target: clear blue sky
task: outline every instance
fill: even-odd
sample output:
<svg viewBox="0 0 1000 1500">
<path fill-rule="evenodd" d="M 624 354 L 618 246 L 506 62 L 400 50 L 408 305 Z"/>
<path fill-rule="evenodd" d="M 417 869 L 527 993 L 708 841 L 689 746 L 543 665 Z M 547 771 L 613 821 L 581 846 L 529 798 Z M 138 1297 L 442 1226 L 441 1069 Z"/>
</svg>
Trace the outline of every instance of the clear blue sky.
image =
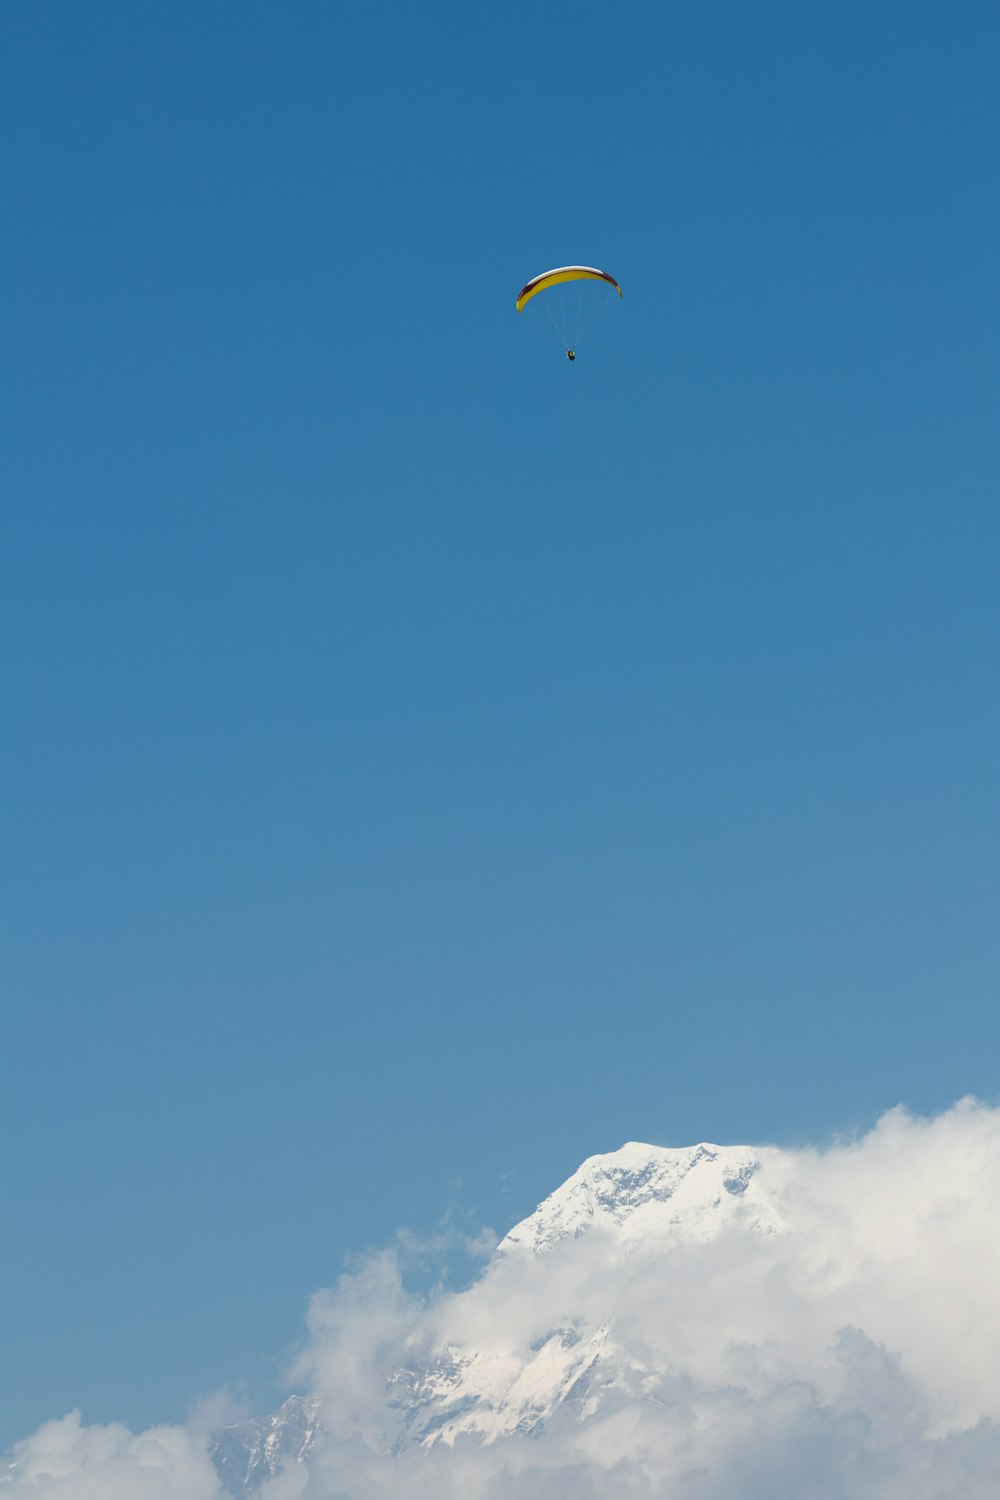
<svg viewBox="0 0 1000 1500">
<path fill-rule="evenodd" d="M 336 1276 L 343 1256 L 455 1211 L 503 1231 L 588 1155 L 626 1141 L 802 1141 L 865 1124 L 897 1100 L 930 1111 L 969 1091 L 997 1098 L 1000 1045 L 998 321 L 1000 11 L 991 3 L 384 5 L 8 0 L 0 14 L 3 763 L 1 1442 L 79 1403 L 87 1420 L 171 1421 L 201 1392 L 242 1380 L 266 1408 L 310 1291 Z M 607 265 L 624 289 L 574 365 L 512 305 L 522 282 L 552 263 Z"/>
</svg>

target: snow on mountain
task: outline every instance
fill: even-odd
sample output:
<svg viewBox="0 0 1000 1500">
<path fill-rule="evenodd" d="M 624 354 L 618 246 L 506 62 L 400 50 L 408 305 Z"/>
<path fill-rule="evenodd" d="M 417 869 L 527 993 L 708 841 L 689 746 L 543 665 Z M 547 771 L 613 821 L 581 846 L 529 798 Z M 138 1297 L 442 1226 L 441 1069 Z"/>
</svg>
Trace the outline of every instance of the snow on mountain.
<svg viewBox="0 0 1000 1500">
<path fill-rule="evenodd" d="M 758 1192 L 756 1179 L 762 1163 L 761 1153 L 744 1147 L 720 1147 L 704 1143 L 678 1151 L 630 1141 L 616 1152 L 593 1156 L 499 1243 L 498 1255 L 521 1249 L 544 1252 L 566 1237 L 578 1238 L 595 1227 L 616 1231 L 623 1244 L 635 1243 L 656 1235 L 678 1233 L 702 1239 L 712 1238 L 737 1218 L 754 1234 L 779 1233 L 784 1225 L 773 1208 Z"/>
<path fill-rule="evenodd" d="M 410 1446 L 452 1445 L 460 1436 L 488 1444 L 508 1434 L 537 1434 L 558 1410 L 585 1421 L 610 1399 L 643 1396 L 658 1379 L 615 1336 L 613 1275 L 608 1283 L 606 1312 L 599 1316 L 546 1301 L 561 1280 L 545 1267 L 573 1253 L 573 1242 L 604 1238 L 601 1255 L 649 1255 L 657 1265 L 675 1246 L 707 1244 L 727 1232 L 767 1238 L 783 1233 L 784 1225 L 761 1180 L 766 1152 L 705 1144 L 677 1150 L 631 1142 L 614 1152 L 593 1156 L 501 1241 L 486 1275 L 510 1318 L 501 1318 L 502 1327 L 474 1336 L 461 1321 L 457 1337 L 445 1337 L 422 1360 L 411 1356 L 391 1373 L 384 1393 L 389 1416 L 397 1425 L 387 1444 L 397 1451 Z M 306 1458 L 323 1420 L 316 1403 L 294 1397 L 269 1418 L 220 1430 L 215 1439 L 215 1462 L 233 1494 L 244 1494 L 287 1462 Z M 504 1303 L 505 1277 L 510 1283 L 510 1304 Z"/>
<path fill-rule="evenodd" d="M 238 1497 L 245 1495 L 292 1463 L 305 1461 L 317 1435 L 319 1403 L 314 1399 L 292 1396 L 277 1411 L 262 1419 L 250 1419 L 216 1430 L 211 1440 L 209 1452 L 225 1488 Z"/>
<path fill-rule="evenodd" d="M 401 1369 L 390 1379 L 389 1403 L 404 1415 L 404 1424 L 395 1448 L 414 1442 L 428 1447 L 440 1441 L 449 1446 L 464 1433 L 487 1443 L 508 1434 L 536 1434 L 559 1406 L 570 1405 L 584 1416 L 597 1367 L 606 1351 L 609 1327 L 604 1323 L 588 1338 L 574 1327 L 557 1327 L 533 1342 L 527 1359 L 511 1349 L 480 1351 L 451 1349 L 426 1370 Z"/>
<path fill-rule="evenodd" d="M 615 1152 L 591 1157 L 531 1215 L 510 1231 L 497 1248 L 494 1267 L 517 1257 L 548 1257 L 565 1244 L 604 1230 L 614 1254 L 666 1252 L 672 1244 L 711 1242 L 727 1228 L 766 1238 L 782 1232 L 782 1220 L 759 1188 L 760 1153 L 741 1147 L 723 1148 L 706 1143 L 678 1151 L 633 1142 Z M 557 1316 L 551 1325 L 541 1327 L 525 1349 L 515 1339 L 488 1347 L 449 1346 L 427 1370 L 400 1370 L 391 1383 L 391 1398 L 405 1416 L 400 1443 L 451 1444 L 464 1433 L 487 1443 L 507 1434 L 538 1432 L 558 1408 L 569 1407 L 581 1419 L 593 1413 L 609 1393 L 639 1394 L 645 1374 L 615 1338 L 613 1293 L 606 1314 L 595 1327 L 582 1316 Z"/>
</svg>

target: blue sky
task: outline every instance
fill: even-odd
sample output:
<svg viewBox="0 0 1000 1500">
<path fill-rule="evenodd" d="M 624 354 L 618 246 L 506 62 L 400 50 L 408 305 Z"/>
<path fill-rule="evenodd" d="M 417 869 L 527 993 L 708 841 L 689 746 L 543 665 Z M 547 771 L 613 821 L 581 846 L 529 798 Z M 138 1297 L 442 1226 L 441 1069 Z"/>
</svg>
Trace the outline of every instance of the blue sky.
<svg viewBox="0 0 1000 1500">
<path fill-rule="evenodd" d="M 252 1402 L 273 1399 L 308 1296 L 352 1253 L 452 1214 L 502 1231 L 589 1155 L 633 1139 L 803 1142 L 865 1125 L 898 1100 L 921 1112 L 998 1090 L 998 376 L 996 8 L 986 4 L 402 6 L 9 2 L 0 18 L 4 324 L 0 355 L 5 809 L 2 1442 L 77 1404 L 88 1420 L 172 1421 L 202 1392 L 245 1381 Z M 547 333 L 513 311 L 520 284 L 549 265 L 578 260 L 608 267 L 624 289 L 571 368 Z"/>
</svg>

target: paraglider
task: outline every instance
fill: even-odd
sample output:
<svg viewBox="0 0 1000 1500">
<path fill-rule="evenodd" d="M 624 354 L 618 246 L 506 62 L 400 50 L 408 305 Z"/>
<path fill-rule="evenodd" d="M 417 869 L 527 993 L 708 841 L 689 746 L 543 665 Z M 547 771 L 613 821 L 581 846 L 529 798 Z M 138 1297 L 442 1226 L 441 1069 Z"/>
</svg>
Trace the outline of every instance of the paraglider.
<svg viewBox="0 0 1000 1500">
<path fill-rule="evenodd" d="M 535 297 L 542 293 L 541 302 L 563 346 L 569 363 L 575 362 L 578 344 L 590 325 L 613 298 L 607 291 L 608 286 L 622 298 L 621 289 L 617 281 L 607 272 L 594 267 L 579 265 L 569 265 L 555 268 L 531 279 L 523 287 L 516 300 L 516 310 L 520 314 Z M 552 298 L 552 290 L 573 282 L 605 284 L 590 291 L 604 291 L 604 296 L 591 295 L 585 288 L 575 287 L 573 301 L 560 300 L 559 292 Z"/>
</svg>

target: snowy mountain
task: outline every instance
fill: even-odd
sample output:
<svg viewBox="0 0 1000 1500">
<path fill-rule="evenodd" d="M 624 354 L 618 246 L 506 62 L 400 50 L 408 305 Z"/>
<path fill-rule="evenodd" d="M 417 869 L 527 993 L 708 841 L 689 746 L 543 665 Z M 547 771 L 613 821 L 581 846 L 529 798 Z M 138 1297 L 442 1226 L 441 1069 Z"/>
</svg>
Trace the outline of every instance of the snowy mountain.
<svg viewBox="0 0 1000 1500">
<path fill-rule="evenodd" d="M 618 1151 L 589 1158 L 570 1178 L 500 1242 L 495 1260 L 510 1271 L 512 1320 L 520 1321 L 526 1276 L 528 1304 L 541 1302 L 542 1323 L 524 1348 L 516 1339 L 485 1347 L 449 1346 L 429 1368 L 400 1370 L 390 1383 L 390 1394 L 405 1418 L 399 1443 L 451 1444 L 465 1434 L 487 1443 L 513 1433 L 536 1433 L 562 1408 L 583 1420 L 612 1398 L 641 1396 L 659 1372 L 645 1370 L 616 1335 L 613 1267 L 617 1257 L 644 1254 L 655 1257 L 680 1244 L 707 1244 L 729 1228 L 763 1238 L 779 1234 L 784 1225 L 757 1186 L 761 1155 L 746 1148 L 722 1148 L 705 1144 L 678 1151 L 630 1142 Z M 564 1279 L 558 1274 L 542 1278 L 540 1260 L 560 1256 L 571 1274 L 574 1243 L 592 1235 L 604 1237 L 595 1259 L 598 1277 L 609 1283 L 603 1316 L 597 1321 L 579 1309 L 549 1302 Z M 543 1316 L 547 1304 L 555 1315 L 550 1325 Z"/>
<path fill-rule="evenodd" d="M 475 1334 L 475 1287 L 455 1300 L 467 1310 L 455 1333 L 445 1327 L 435 1347 L 413 1352 L 387 1374 L 385 1392 L 387 1449 L 455 1443 L 460 1437 L 487 1444 L 512 1434 L 537 1434 L 557 1413 L 582 1422 L 624 1399 L 654 1399 L 662 1372 L 648 1367 L 616 1327 L 613 1266 L 622 1258 L 646 1258 L 662 1276 L 670 1254 L 682 1248 L 706 1247 L 726 1233 L 766 1239 L 782 1234 L 784 1223 L 762 1181 L 765 1152 L 706 1144 L 675 1150 L 632 1142 L 614 1152 L 590 1157 L 570 1178 L 503 1238 L 485 1275 L 492 1305 L 505 1309 L 500 1325 Z M 294 1397 L 269 1418 L 219 1430 L 212 1446 L 216 1465 L 233 1495 L 244 1495 L 287 1463 L 306 1459 L 324 1423 L 318 1401 Z M 595 1313 L 593 1283 L 603 1301 Z"/>
<path fill-rule="evenodd" d="M 753 1233 L 773 1234 L 782 1230 L 781 1220 L 766 1201 L 748 1193 L 761 1167 L 761 1153 L 744 1147 L 721 1148 L 707 1143 L 676 1151 L 631 1141 L 616 1152 L 591 1157 L 528 1217 L 510 1231 L 498 1247 L 498 1255 L 525 1248 L 542 1254 L 567 1237 L 578 1238 L 594 1228 L 614 1231 L 624 1245 L 659 1235 L 682 1234 L 702 1239 L 712 1238 L 726 1225 L 741 1217 Z M 752 1206 L 749 1216 L 745 1212 L 748 1201 Z"/>
<path fill-rule="evenodd" d="M 293 1395 L 269 1417 L 248 1420 L 219 1429 L 213 1436 L 209 1451 L 224 1486 L 233 1494 L 239 1496 L 248 1493 L 292 1463 L 306 1460 L 316 1438 L 318 1401 Z"/>
</svg>

